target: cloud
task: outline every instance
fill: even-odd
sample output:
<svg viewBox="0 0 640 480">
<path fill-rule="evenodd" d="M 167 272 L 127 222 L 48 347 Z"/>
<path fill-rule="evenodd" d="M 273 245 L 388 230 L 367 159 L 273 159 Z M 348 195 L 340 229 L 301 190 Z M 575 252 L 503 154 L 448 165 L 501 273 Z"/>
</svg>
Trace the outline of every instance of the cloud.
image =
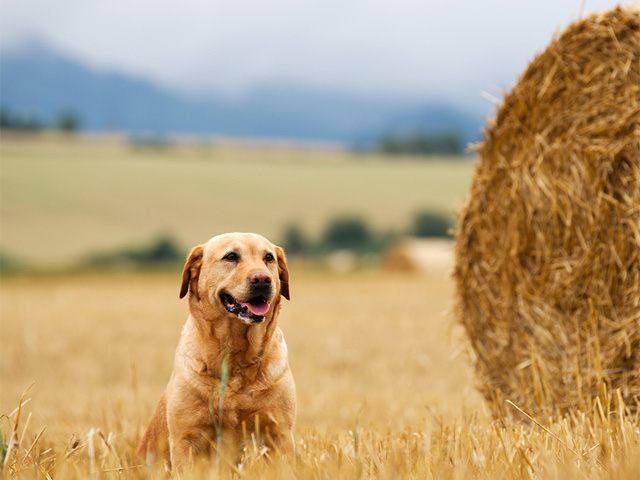
<svg viewBox="0 0 640 480">
<path fill-rule="evenodd" d="M 457 2 L 405 0 L 318 0 L 301 2 L 292 0 L 195 1 L 153 0 L 90 2 L 83 0 L 7 0 L 2 7 L 2 41 L 4 45 L 16 44 L 28 38 L 37 38 L 98 68 L 132 73 L 186 91 L 223 91 L 239 93 L 263 83 L 289 83 L 372 95 L 405 96 L 473 95 L 479 99 L 481 90 L 491 86 L 506 87 L 526 65 L 550 40 L 553 34 L 579 16 L 582 0 L 563 2 L 548 0 L 514 2 L 503 0 L 461 0 Z M 586 10 L 612 8 L 616 2 L 612 0 L 586 0 Z"/>
</svg>

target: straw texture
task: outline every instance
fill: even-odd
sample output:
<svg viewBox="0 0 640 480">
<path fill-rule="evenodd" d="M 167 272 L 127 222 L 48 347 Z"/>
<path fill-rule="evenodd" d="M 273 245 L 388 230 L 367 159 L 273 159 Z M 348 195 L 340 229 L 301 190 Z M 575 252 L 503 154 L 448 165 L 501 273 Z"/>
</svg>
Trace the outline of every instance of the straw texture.
<svg viewBox="0 0 640 480">
<path fill-rule="evenodd" d="M 628 408 L 637 412 L 640 395 L 640 9 L 619 7 L 573 23 L 532 62 L 504 100 L 478 149 L 478 161 L 469 197 L 460 214 L 455 255 L 454 278 L 457 286 L 456 317 L 468 335 L 480 390 L 496 409 L 502 409 L 501 400 L 510 400 L 533 415 L 554 415 L 572 409 L 589 409 L 595 398 L 610 399 L 617 388 Z"/>
</svg>

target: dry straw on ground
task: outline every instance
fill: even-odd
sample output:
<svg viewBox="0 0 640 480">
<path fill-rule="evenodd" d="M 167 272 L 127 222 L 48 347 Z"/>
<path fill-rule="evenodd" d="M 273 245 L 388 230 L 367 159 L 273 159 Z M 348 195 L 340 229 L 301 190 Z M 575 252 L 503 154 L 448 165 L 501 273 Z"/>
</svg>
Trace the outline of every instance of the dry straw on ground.
<svg viewBox="0 0 640 480">
<path fill-rule="evenodd" d="M 628 408 L 638 412 L 640 392 L 640 8 L 621 8 L 596 14 L 570 25 L 544 52 L 534 59 L 500 107 L 481 144 L 471 192 L 461 215 L 456 249 L 457 317 L 469 336 L 480 389 L 488 400 L 508 399 L 533 415 L 551 415 L 573 409 L 588 409 L 596 398 L 607 402 L 618 388 Z M 500 411 L 501 401 L 492 404 Z"/>
</svg>

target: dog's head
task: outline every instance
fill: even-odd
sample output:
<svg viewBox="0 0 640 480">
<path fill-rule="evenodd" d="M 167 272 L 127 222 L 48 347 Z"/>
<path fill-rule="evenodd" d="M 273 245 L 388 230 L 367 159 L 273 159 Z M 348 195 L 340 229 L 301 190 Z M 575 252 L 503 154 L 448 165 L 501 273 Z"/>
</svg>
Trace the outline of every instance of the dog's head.
<svg viewBox="0 0 640 480">
<path fill-rule="evenodd" d="M 231 233 L 217 236 L 207 242 L 192 249 L 183 271 L 180 299 L 190 292 L 190 302 L 195 303 L 206 318 L 217 318 L 222 315 L 234 315 L 248 325 L 262 323 L 278 304 L 280 295 L 289 300 L 289 274 L 284 252 L 280 247 L 276 246 L 260 235 L 248 233 Z"/>
</svg>

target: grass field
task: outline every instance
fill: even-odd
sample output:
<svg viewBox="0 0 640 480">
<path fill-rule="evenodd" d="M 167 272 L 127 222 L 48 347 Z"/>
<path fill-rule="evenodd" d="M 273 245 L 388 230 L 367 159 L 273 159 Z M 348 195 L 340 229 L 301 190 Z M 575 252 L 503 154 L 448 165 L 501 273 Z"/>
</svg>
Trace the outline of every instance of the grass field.
<svg viewBox="0 0 640 480">
<path fill-rule="evenodd" d="M 88 253 L 148 242 L 160 234 L 169 234 L 186 248 L 204 241 L 215 234 L 230 231 L 255 231 L 277 242 L 288 224 L 296 224 L 311 236 L 318 235 L 330 219 L 345 213 L 359 215 L 378 230 L 407 228 L 416 211 L 428 208 L 452 215 L 469 186 L 473 165 L 467 160 L 458 161 L 401 159 L 391 161 L 378 156 L 327 151 L 322 152 L 198 146 L 136 147 L 120 141 L 85 141 L 56 137 L 24 138 L 4 136 L 0 145 L 2 159 L 0 217 L 2 224 L 1 250 L 4 254 L 35 263 L 59 265 L 73 261 Z"/>
<path fill-rule="evenodd" d="M 258 462 L 256 453 L 245 464 L 241 478 L 636 478 L 640 467 L 639 419 L 619 417 L 616 412 L 595 413 L 541 425 L 495 421 L 485 413 L 485 407 L 475 390 L 460 334 L 446 315 L 453 289 L 444 273 L 416 276 L 396 276 L 377 271 L 337 276 L 294 269 L 292 273 L 292 300 L 283 307 L 280 323 L 288 342 L 292 369 L 297 382 L 298 418 L 295 431 L 298 460 L 294 467 L 271 457 Z M 16 421 L 16 408 L 24 391 L 32 382 L 17 430 L 20 443 L 4 469 L 7 478 L 163 478 L 159 469 L 141 467 L 134 450 L 170 373 L 174 349 L 187 312 L 186 302 L 178 300 L 179 271 L 173 274 L 22 278 L 4 280 L 1 293 L 2 328 L 0 356 L 2 433 L 7 443 Z M 201 469 L 183 478 L 216 478 L 210 469 Z"/>
<path fill-rule="evenodd" d="M 297 389 L 296 462 L 294 466 L 268 452 L 250 450 L 237 478 L 364 479 L 372 478 L 459 479 L 636 479 L 640 470 L 640 419 L 626 414 L 619 403 L 558 419 L 528 419 L 514 409 L 514 417 L 493 418 L 473 386 L 473 374 L 461 332 L 448 315 L 454 293 L 447 269 L 436 268 L 411 276 L 374 269 L 341 274 L 314 270 L 307 265 L 291 263 L 291 301 L 284 304 L 279 322 L 286 336 Z M 472 168 L 469 163 L 423 162 L 405 159 L 396 162 L 342 153 L 210 148 L 134 149 L 118 142 L 93 144 L 48 138 L 37 143 L 2 138 L 2 250 L 45 264 L 69 262 L 84 252 L 147 239 L 161 230 L 174 234 L 188 247 L 224 230 L 254 230 L 277 237 L 285 223 L 294 221 L 314 232 L 341 210 L 356 211 L 380 228 L 401 228 L 415 208 L 437 208 L 451 212 L 466 190 Z M 174 351 L 187 313 L 186 301 L 178 299 L 180 267 L 171 272 L 127 273 L 3 277 L 0 292 L 0 428 L 2 432 L 2 478 L 75 479 L 166 478 L 161 468 L 142 466 L 133 453 L 170 374 Z M 178 478 L 216 478 L 216 469 L 201 465 Z"/>
</svg>

